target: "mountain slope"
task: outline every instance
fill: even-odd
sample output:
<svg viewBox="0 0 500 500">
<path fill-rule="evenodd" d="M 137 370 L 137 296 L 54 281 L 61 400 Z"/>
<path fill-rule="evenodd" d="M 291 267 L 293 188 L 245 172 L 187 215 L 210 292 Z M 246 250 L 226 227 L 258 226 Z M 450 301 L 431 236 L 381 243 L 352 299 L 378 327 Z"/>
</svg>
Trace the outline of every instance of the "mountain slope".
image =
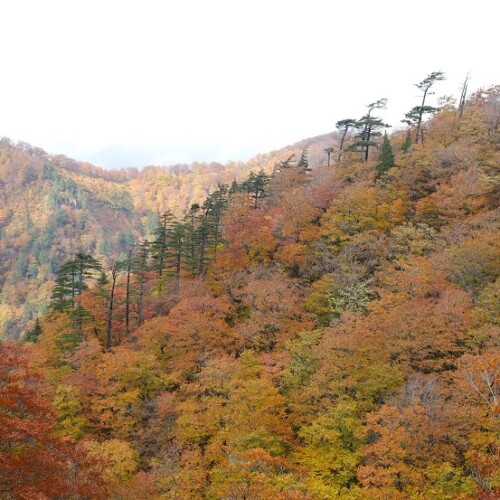
<svg viewBox="0 0 500 500">
<path fill-rule="evenodd" d="M 108 282 L 89 276 L 90 289 L 82 289 L 74 301 L 60 302 L 41 322 L 36 341 L 25 346 L 31 361 L 51 384 L 57 432 L 104 463 L 96 477 L 105 482 L 110 498 L 279 498 L 283 499 L 378 498 L 497 498 L 500 492 L 500 449 L 499 422 L 500 352 L 498 310 L 500 264 L 498 190 L 498 167 L 500 160 L 500 122 L 491 126 L 488 100 L 470 100 L 462 116 L 449 106 L 425 125 L 425 141 L 408 145 L 404 131 L 387 138 L 394 152 L 385 163 L 374 154 L 365 162 L 359 151 L 346 152 L 331 166 L 281 165 L 272 176 L 254 175 L 236 189 L 216 193 L 178 227 L 167 219 L 157 227 L 155 245 L 136 250 L 145 258 L 128 274 L 103 263 Z M 177 255 L 181 256 L 179 269 L 171 266 Z"/>
<path fill-rule="evenodd" d="M 111 259 L 127 252 L 131 245 L 151 235 L 160 214 L 168 210 L 179 216 L 184 215 L 193 203 L 202 202 L 218 185 L 244 179 L 250 171 L 262 168 L 270 173 L 276 164 L 294 154 L 298 158 L 305 142 L 265 155 L 259 155 L 246 163 L 177 165 L 170 167 L 147 167 L 140 171 L 133 168 L 109 171 L 59 155 L 51 157 L 42 150 L 24 143 L 13 144 L 5 137 L 0 144 L 0 338 L 17 337 L 26 325 L 31 323 L 39 313 L 45 310 L 53 286 L 54 274 L 62 263 L 78 251 L 92 254 L 101 259 Z M 313 159 L 321 156 L 321 143 L 330 141 L 331 136 L 306 141 L 320 146 L 313 148 Z"/>
</svg>

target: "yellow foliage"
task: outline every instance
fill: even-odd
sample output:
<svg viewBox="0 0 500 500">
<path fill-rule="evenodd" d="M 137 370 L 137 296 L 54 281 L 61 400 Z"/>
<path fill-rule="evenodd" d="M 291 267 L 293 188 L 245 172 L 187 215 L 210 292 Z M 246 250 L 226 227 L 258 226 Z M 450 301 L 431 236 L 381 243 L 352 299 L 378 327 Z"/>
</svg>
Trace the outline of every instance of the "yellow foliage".
<svg viewBox="0 0 500 500">
<path fill-rule="evenodd" d="M 385 231 L 391 228 L 401 217 L 401 208 L 400 204 L 393 205 L 395 200 L 390 199 L 395 195 L 391 193 L 382 191 L 364 184 L 357 184 L 348 190 L 344 191 L 341 196 L 333 201 L 330 208 L 322 219 L 323 235 L 332 242 L 345 243 L 356 234 L 369 231 Z M 391 220 L 391 215 L 394 215 L 394 221 Z"/>
<path fill-rule="evenodd" d="M 14 313 L 12 309 L 9 305 L 5 304 L 0 304 L 0 328 L 3 328 L 7 322 L 13 319 L 14 315 Z"/>
<path fill-rule="evenodd" d="M 90 456 L 103 461 L 106 465 L 103 471 L 104 476 L 111 481 L 120 482 L 129 480 L 137 470 L 139 455 L 131 446 L 128 442 L 116 439 L 110 439 L 101 443 L 94 441 L 86 441 L 85 446 Z"/>
</svg>

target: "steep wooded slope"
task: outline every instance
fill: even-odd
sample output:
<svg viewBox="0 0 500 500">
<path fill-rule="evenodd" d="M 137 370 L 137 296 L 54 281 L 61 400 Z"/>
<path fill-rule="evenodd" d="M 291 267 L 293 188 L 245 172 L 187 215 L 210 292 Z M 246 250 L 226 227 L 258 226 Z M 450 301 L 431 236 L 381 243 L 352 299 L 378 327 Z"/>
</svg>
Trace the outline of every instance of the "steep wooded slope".
<svg viewBox="0 0 500 500">
<path fill-rule="evenodd" d="M 185 215 L 193 203 L 200 203 L 220 184 L 229 184 L 234 180 L 240 181 L 246 177 L 249 171 L 263 168 L 270 173 L 278 162 L 293 154 L 299 156 L 305 142 L 265 155 L 259 155 L 246 163 L 176 165 L 171 167 L 147 167 L 139 171 L 133 168 L 109 171 L 59 155 L 50 156 L 42 150 L 24 143 L 14 144 L 4 138 L 0 143 L 0 338 L 17 338 L 26 325 L 31 325 L 38 314 L 45 310 L 54 281 L 54 274 L 63 262 L 77 252 L 89 253 L 101 259 L 117 258 L 128 251 L 131 245 L 151 236 L 160 214 L 168 210 L 179 216 Z M 305 141 L 316 144 L 330 141 L 330 136 Z M 313 156 L 319 159 L 321 148 L 315 147 Z"/>
<path fill-rule="evenodd" d="M 450 105 L 425 126 L 425 143 L 407 144 L 405 131 L 391 135 L 394 163 L 382 165 L 375 152 L 366 162 L 359 151 L 347 151 L 332 166 L 282 165 L 271 178 L 255 177 L 226 193 L 190 213 L 180 233 L 167 216 L 155 232 L 156 244 L 136 251 L 144 256 L 132 270 L 128 293 L 126 271 L 103 265 L 108 282 L 95 274 L 74 301 L 56 301 L 49 315 L 42 319 L 36 342 L 27 346 L 31 361 L 52 385 L 46 392 L 57 410 L 56 431 L 104 464 L 99 475 L 112 498 L 276 498 L 280 499 L 383 498 L 497 498 L 500 493 L 500 357 L 498 295 L 500 267 L 498 193 L 498 167 L 500 160 L 500 108 L 497 94 L 471 98 L 462 116 Z M 131 321 L 126 325 L 127 296 L 133 305 Z M 170 265 L 178 250 L 181 259 L 178 271 Z M 179 242 L 173 251 L 165 251 L 174 240 Z"/>
</svg>

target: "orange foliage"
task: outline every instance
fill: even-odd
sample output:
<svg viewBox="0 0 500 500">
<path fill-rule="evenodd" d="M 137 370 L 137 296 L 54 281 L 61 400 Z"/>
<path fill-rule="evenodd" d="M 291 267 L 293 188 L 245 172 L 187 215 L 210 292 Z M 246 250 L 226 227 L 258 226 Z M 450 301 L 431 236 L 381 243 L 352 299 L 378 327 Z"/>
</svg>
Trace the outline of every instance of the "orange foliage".
<svg viewBox="0 0 500 500">
<path fill-rule="evenodd" d="M 0 343 L 0 427 L 2 431 L 0 435 L 0 496 L 7 498 L 56 498 L 60 497 L 107 498 L 106 488 L 99 473 L 93 470 L 96 464 L 89 460 L 81 446 L 75 447 L 70 441 L 54 437 L 54 412 L 49 403 L 43 396 L 44 382 L 38 374 L 27 367 L 26 354 L 18 345 Z"/>
</svg>

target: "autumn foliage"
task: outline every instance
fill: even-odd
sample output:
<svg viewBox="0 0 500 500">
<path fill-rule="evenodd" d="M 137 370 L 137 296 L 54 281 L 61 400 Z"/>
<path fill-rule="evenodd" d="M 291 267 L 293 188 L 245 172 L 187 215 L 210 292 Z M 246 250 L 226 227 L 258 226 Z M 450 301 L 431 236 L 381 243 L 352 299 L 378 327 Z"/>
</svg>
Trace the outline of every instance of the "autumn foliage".
<svg viewBox="0 0 500 500">
<path fill-rule="evenodd" d="M 29 328 L 26 345 L 0 343 L 0 497 L 5 498 L 301 499 L 378 498 L 494 499 L 500 495 L 500 415 L 498 169 L 500 158 L 500 91 L 496 87 L 471 95 L 460 115 L 450 104 L 422 125 L 414 144 L 415 127 L 385 137 L 385 149 L 393 152 L 383 169 L 373 143 L 359 151 L 354 135 L 345 134 L 341 152 L 321 161 L 315 155 L 281 153 L 262 158 L 258 169 L 228 185 L 227 171 L 214 165 L 166 172 L 151 167 L 142 173 L 121 171 L 119 179 L 106 179 L 104 173 L 68 163 L 64 168 L 68 179 L 85 177 L 95 191 L 111 182 L 122 185 L 103 197 L 125 208 L 130 191 L 138 212 L 117 211 L 117 221 L 135 214 L 129 230 L 132 240 L 108 241 L 112 251 L 99 256 L 99 267 L 84 252 L 79 258 L 93 264 L 82 273 L 72 273 L 70 265 L 54 268 L 50 286 L 40 292 L 53 306 Z M 205 201 L 180 182 L 184 207 L 171 213 L 172 178 L 192 177 L 197 170 L 210 179 Z M 14 182 L 20 185 L 37 176 L 38 160 L 32 170 L 11 147 L 9 161 L 22 165 Z M 76 217 L 67 207 L 73 198 L 68 195 L 58 208 Z M 6 228 L 12 214 L 2 208 L 0 221 Z M 57 176 L 58 190 L 67 194 L 71 189 Z M 163 211 L 159 218 L 146 211 L 151 206 Z M 332 144 L 310 143 L 313 152 Z M 77 204 L 90 199 L 74 191 Z M 11 243 L 23 249 L 22 234 Z"/>
</svg>

